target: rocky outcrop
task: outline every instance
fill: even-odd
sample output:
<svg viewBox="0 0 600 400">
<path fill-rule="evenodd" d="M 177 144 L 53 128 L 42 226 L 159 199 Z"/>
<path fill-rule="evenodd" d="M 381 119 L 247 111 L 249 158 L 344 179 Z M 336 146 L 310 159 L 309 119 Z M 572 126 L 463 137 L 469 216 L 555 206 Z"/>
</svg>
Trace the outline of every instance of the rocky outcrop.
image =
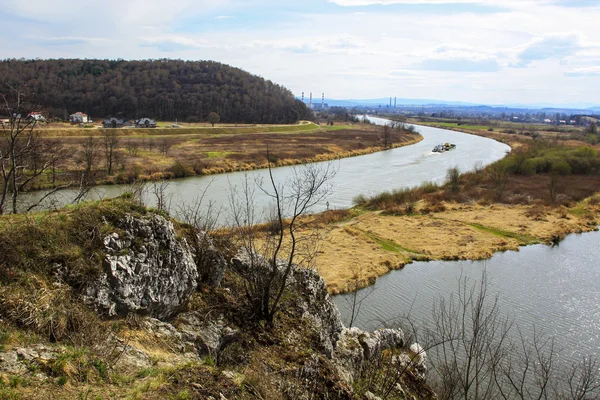
<svg viewBox="0 0 600 400">
<path fill-rule="evenodd" d="M 366 362 L 375 360 L 384 350 L 403 347 L 405 344 L 403 332 L 401 330 L 389 329 L 383 329 L 372 332 L 366 332 L 354 327 L 344 329 L 341 334 L 339 340 L 337 341 L 333 358 L 340 374 L 346 381 L 351 382 L 358 379 L 364 367 Z"/>
<path fill-rule="evenodd" d="M 301 314 L 303 319 L 307 320 L 319 336 L 319 341 L 323 351 L 327 357 L 331 358 L 335 344 L 343 328 L 340 313 L 327 292 L 325 282 L 316 271 L 300 267 L 294 264 L 291 268 L 286 284 L 288 290 L 293 291 L 297 309 Z M 255 273 L 266 274 L 270 272 L 266 259 L 260 255 L 242 251 L 232 259 L 232 267 L 243 276 L 248 276 Z M 274 284 L 277 288 L 285 274 L 286 265 L 282 260 L 278 264 L 278 274 L 274 280 Z"/>
<path fill-rule="evenodd" d="M 313 270 L 301 268 L 294 266 L 292 270 L 288 284 L 296 293 L 295 301 L 298 308 L 302 313 L 303 319 L 308 320 L 319 335 L 319 341 L 326 356 L 332 358 L 335 345 L 344 327 L 342 322 L 340 313 L 327 292 L 325 282 L 317 272 Z"/>
<path fill-rule="evenodd" d="M 172 222 L 158 215 L 147 218 L 136 218 L 129 216 L 118 225 L 119 230 L 104 237 L 104 248 L 105 254 L 103 270 L 99 278 L 88 284 L 84 291 L 84 299 L 100 312 L 109 316 L 124 315 L 131 313 L 145 314 L 160 319 L 165 319 L 172 316 L 186 304 L 197 286 L 198 273 L 190 248 L 185 240 L 177 238 Z"/>
<path fill-rule="evenodd" d="M 198 283 L 206 285 L 210 287 L 216 287 L 220 285 L 227 267 L 227 261 L 223 255 L 215 246 L 211 237 L 206 232 L 199 232 L 196 236 L 194 245 L 192 249 L 198 272 Z"/>
</svg>

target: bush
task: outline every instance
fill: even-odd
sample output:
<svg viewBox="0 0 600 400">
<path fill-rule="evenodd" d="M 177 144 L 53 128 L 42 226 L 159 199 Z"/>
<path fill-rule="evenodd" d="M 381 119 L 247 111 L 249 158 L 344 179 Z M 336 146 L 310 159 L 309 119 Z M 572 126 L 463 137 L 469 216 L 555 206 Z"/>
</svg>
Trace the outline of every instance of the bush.
<svg viewBox="0 0 600 400">
<path fill-rule="evenodd" d="M 570 175 L 572 170 L 571 167 L 565 160 L 559 159 L 560 160 L 555 160 L 552 164 L 550 170 L 551 173 L 555 175 Z"/>
<path fill-rule="evenodd" d="M 447 170 L 446 179 L 451 191 L 454 193 L 458 192 L 460 188 L 461 174 L 458 168 L 456 167 L 452 167 Z"/>
<path fill-rule="evenodd" d="M 172 166 L 168 168 L 167 172 L 170 172 L 173 176 L 175 178 L 180 178 L 184 177 L 193 176 L 194 174 L 194 170 L 190 167 L 186 165 L 185 165 L 179 161 L 176 161 Z"/>
</svg>

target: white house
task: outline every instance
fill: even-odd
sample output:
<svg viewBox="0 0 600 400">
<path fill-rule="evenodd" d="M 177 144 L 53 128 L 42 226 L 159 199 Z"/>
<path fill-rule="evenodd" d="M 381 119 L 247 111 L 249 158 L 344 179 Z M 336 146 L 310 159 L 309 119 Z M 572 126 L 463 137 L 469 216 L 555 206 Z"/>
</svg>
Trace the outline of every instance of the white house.
<svg viewBox="0 0 600 400">
<path fill-rule="evenodd" d="M 29 118 L 35 119 L 37 121 L 45 121 L 45 119 L 41 113 L 39 112 L 33 112 L 29 114 L 28 117 Z"/>
<path fill-rule="evenodd" d="M 69 118 L 70 122 L 75 123 L 85 123 L 92 122 L 88 115 L 84 113 L 80 112 L 77 112 L 69 116 Z"/>
</svg>

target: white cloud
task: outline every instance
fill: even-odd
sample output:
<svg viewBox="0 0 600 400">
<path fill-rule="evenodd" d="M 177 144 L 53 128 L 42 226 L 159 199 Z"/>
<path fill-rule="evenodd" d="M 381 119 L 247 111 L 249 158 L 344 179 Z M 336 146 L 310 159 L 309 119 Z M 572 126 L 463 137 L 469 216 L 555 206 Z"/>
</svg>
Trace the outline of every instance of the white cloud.
<svg viewBox="0 0 600 400">
<path fill-rule="evenodd" d="M 589 67 L 585 67 L 573 69 L 566 72 L 565 71 L 565 76 L 570 77 L 591 77 L 600 76 L 600 66 L 593 66 Z"/>
<path fill-rule="evenodd" d="M 496 56 L 487 54 L 483 51 L 474 47 L 462 44 L 445 44 L 435 48 L 424 60 L 417 64 L 417 68 L 425 70 L 456 72 L 495 72 L 500 71 L 501 67 Z"/>
<path fill-rule="evenodd" d="M 513 6 L 524 3 L 549 4 L 556 2 L 557 0 L 494 0 L 329 0 L 329 2 L 337 4 L 337 5 L 350 7 L 357 6 L 386 5 L 404 4 L 405 5 L 436 5 L 459 4 L 474 4 L 501 7 Z"/>
<path fill-rule="evenodd" d="M 567 57 L 575 55 L 582 47 L 580 35 L 574 33 L 558 34 L 554 33 L 538 38 L 524 46 L 524 47 L 517 55 L 517 61 L 514 66 L 519 67 L 527 67 L 531 62 L 549 59 L 553 59 L 561 61 Z"/>
</svg>

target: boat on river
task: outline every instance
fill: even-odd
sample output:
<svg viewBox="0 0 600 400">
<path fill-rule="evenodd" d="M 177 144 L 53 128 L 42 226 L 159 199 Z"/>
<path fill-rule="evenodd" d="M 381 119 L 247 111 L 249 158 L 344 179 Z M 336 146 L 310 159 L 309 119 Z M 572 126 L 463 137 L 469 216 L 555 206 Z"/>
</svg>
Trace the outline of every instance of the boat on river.
<svg viewBox="0 0 600 400">
<path fill-rule="evenodd" d="M 441 153 L 455 148 L 456 146 L 455 144 L 447 143 L 444 143 L 437 145 L 433 148 L 432 152 L 436 152 Z"/>
</svg>

